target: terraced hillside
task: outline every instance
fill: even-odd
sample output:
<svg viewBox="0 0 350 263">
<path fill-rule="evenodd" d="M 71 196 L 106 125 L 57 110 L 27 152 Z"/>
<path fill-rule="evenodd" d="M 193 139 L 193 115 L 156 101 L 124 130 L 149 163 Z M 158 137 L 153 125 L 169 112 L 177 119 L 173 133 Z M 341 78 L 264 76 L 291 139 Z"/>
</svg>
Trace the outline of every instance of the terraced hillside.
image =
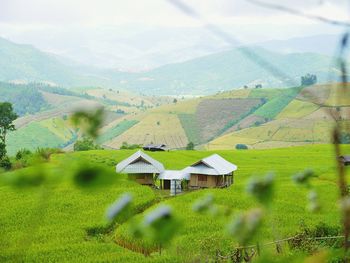
<svg viewBox="0 0 350 263">
<path fill-rule="evenodd" d="M 120 122 L 127 112 L 139 112 L 143 109 L 135 107 L 137 105 L 130 105 L 126 102 L 119 102 L 113 97 L 109 98 L 102 96 L 98 97 L 87 94 L 85 88 L 83 92 L 76 92 L 57 87 L 49 86 L 40 83 L 24 84 L 19 85 L 0 82 L 0 101 L 9 101 L 13 103 L 16 111 L 21 116 L 14 122 L 17 130 L 9 134 L 8 141 L 8 152 L 12 155 L 20 149 L 25 148 L 33 150 L 39 147 L 51 147 L 64 148 L 72 144 L 79 136 L 79 131 L 69 122 L 69 116 L 76 111 L 82 109 L 92 110 L 104 106 L 106 114 L 104 124 L 105 127 L 100 138 L 100 143 L 113 138 L 132 126 L 134 122 L 128 123 L 124 122 L 120 125 L 115 126 L 115 122 Z M 133 95 L 123 92 L 123 98 L 133 98 L 138 101 L 142 101 L 142 96 Z M 153 103 L 149 102 L 148 107 L 153 107 Z M 109 90 L 100 91 L 108 94 Z M 121 104 L 125 110 L 120 109 Z"/>
<path fill-rule="evenodd" d="M 107 114 L 98 142 L 104 146 L 117 149 L 124 143 L 145 145 L 150 143 L 165 144 L 172 149 L 181 149 L 186 147 L 189 142 L 193 142 L 197 148 L 216 149 L 233 149 L 238 144 L 245 144 L 250 148 L 269 148 L 329 142 L 329 133 L 332 128 L 335 117 L 348 124 L 350 108 L 345 99 L 338 95 L 341 87 L 337 85 L 317 85 L 304 88 L 300 87 L 285 89 L 242 89 L 218 93 L 212 96 L 189 98 L 191 99 L 163 97 L 157 101 L 156 97 L 149 97 L 110 90 L 85 88 L 76 93 L 68 93 L 54 89 L 39 90 L 48 109 L 20 117 L 15 123 L 18 130 L 10 135 L 9 142 L 9 149 L 11 153 L 23 147 L 32 149 L 38 147 L 66 147 L 79 137 L 77 130 L 65 121 L 69 115 L 78 109 L 92 109 L 98 107 L 105 107 Z"/>
<path fill-rule="evenodd" d="M 292 146 L 309 144 L 328 143 L 330 138 L 329 133 L 333 126 L 335 115 L 345 123 L 348 123 L 350 107 L 346 103 L 347 99 L 337 98 L 341 87 L 337 85 L 315 85 L 315 86 L 284 89 L 244 89 L 222 92 L 215 95 L 184 100 L 160 106 L 147 111 L 141 115 L 137 114 L 132 118 L 140 122 L 104 144 L 117 149 L 124 142 L 141 144 L 152 143 L 165 143 L 171 148 L 184 148 L 188 142 L 194 142 L 197 148 L 216 149 L 233 149 L 238 144 L 245 144 L 251 148 L 268 148 Z"/>
<path fill-rule="evenodd" d="M 280 107 L 276 101 L 275 107 L 271 107 L 272 111 L 264 109 L 270 103 L 267 103 L 256 111 L 253 115 L 261 115 L 263 109 L 265 118 L 269 113 L 274 111 L 273 115 L 270 115 L 271 120 L 254 127 L 245 126 L 241 129 L 230 130 L 230 132 L 211 141 L 205 147 L 211 149 L 232 149 L 237 144 L 245 144 L 252 148 L 269 148 L 311 144 L 328 143 L 331 137 L 331 133 L 335 119 L 342 122 L 346 125 L 350 123 L 349 118 L 350 106 L 347 99 L 338 94 L 341 88 L 339 85 L 332 86 L 321 85 L 304 88 L 286 105 L 279 112 L 275 109 Z"/>
</svg>

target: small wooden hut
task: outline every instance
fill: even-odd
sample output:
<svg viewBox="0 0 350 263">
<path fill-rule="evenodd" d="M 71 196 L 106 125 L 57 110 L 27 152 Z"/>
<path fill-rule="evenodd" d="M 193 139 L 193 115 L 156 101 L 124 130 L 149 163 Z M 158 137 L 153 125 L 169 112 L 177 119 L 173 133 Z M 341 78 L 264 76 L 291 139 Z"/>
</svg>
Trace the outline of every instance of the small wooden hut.
<svg viewBox="0 0 350 263">
<path fill-rule="evenodd" d="M 234 181 L 234 173 L 237 169 L 237 166 L 229 162 L 217 154 L 214 154 L 201 160 L 184 169 L 184 172 L 190 174 L 189 188 L 204 188 L 225 187 L 230 186 Z"/>
<path fill-rule="evenodd" d="M 145 185 L 154 185 L 154 176 L 158 175 L 164 171 L 164 167 L 163 164 L 154 159 L 145 153 L 139 150 L 132 155 L 126 159 L 117 164 L 116 168 L 116 172 L 120 173 L 124 173 L 128 174 L 129 178 L 135 180 L 139 183 Z"/>
</svg>

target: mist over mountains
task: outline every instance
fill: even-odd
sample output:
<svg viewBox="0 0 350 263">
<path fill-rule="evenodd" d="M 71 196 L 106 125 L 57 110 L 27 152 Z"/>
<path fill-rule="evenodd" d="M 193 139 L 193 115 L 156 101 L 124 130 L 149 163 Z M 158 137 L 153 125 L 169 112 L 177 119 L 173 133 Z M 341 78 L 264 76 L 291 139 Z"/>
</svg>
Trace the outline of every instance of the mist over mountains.
<svg viewBox="0 0 350 263">
<path fill-rule="evenodd" d="M 300 82 L 300 77 L 308 73 L 316 74 L 320 84 L 338 79 L 338 71 L 331 57 L 337 39 L 335 35 L 322 35 L 310 37 L 271 41 L 244 47 L 227 47 L 221 46 L 216 51 L 206 38 L 205 45 L 184 48 L 182 51 L 171 49 L 157 48 L 163 55 L 150 54 L 146 61 L 152 61 L 154 56 L 159 58 L 156 64 L 160 66 L 151 70 L 140 72 L 126 72 L 94 66 L 88 63 L 84 64 L 78 63 L 63 56 L 59 56 L 44 52 L 29 45 L 22 45 L 0 38 L 0 80 L 11 82 L 44 82 L 67 87 L 78 86 L 101 86 L 110 88 L 123 89 L 151 95 L 198 95 L 214 93 L 223 90 L 239 88 L 245 85 L 252 87 L 260 83 L 265 87 L 276 87 L 297 86 Z M 256 55 L 278 68 L 288 77 L 274 75 L 265 68 L 255 63 L 254 59 L 248 59 L 242 52 L 249 50 Z M 178 59 L 186 57 L 186 52 L 195 58 L 175 63 L 168 63 L 176 60 L 178 54 Z M 96 49 L 95 54 L 101 52 Z M 110 59 L 119 60 L 118 57 Z M 197 53 L 191 51 L 197 49 Z M 210 54 L 204 56 L 205 52 Z"/>
</svg>

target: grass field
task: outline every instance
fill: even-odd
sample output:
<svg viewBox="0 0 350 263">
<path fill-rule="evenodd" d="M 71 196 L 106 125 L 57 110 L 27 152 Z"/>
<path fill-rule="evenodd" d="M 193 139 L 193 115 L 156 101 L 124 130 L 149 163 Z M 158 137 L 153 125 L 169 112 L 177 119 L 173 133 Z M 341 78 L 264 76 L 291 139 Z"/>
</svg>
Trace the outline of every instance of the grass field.
<svg viewBox="0 0 350 263">
<path fill-rule="evenodd" d="M 218 249 L 225 255 L 236 243 L 235 239 L 226 235 L 224 230 L 231 218 L 240 212 L 259 205 L 255 199 L 246 193 L 246 188 L 251 176 L 260 177 L 271 171 L 275 173 L 274 201 L 256 238 L 263 242 L 294 235 L 302 224 L 312 227 L 322 222 L 330 226 L 338 225 L 339 219 L 337 204 L 337 191 L 333 150 L 331 145 L 320 145 L 279 149 L 236 151 L 215 151 L 238 166 L 234 185 L 226 189 L 198 190 L 175 197 L 164 199 L 159 192 L 126 180 L 125 176 L 114 173 L 114 165 L 131 154 L 133 151 L 95 151 L 56 155 L 52 157 L 51 162 L 39 169 L 48 172 L 46 186 L 21 188 L 2 183 L 0 187 L 0 223 L 2 230 L 0 234 L 0 261 L 23 262 L 157 262 L 195 262 L 212 261 Z M 172 207 L 172 212 L 182 225 L 176 229 L 176 234 L 170 245 L 163 248 L 161 256 L 157 251 L 146 257 L 134 251 L 137 247 L 145 249 L 155 248 L 154 244 L 133 238 L 127 229 L 133 220 L 141 217 L 161 204 L 166 204 Z M 85 188 L 73 183 L 74 167 L 70 163 L 76 159 L 83 160 L 90 165 L 101 165 L 108 169 L 111 182 L 96 188 Z M 105 212 L 108 205 L 124 192 L 133 194 L 133 210 L 135 214 L 131 219 L 116 225 L 110 229 L 106 227 Z M 197 160 L 213 153 L 209 151 L 174 151 L 149 154 L 163 163 L 167 169 L 181 169 Z M 312 179 L 311 184 L 318 194 L 321 207 L 319 212 L 311 213 L 306 209 L 308 189 L 294 184 L 291 179 L 294 174 L 306 169 L 313 169 L 316 176 Z M 193 203 L 199 198 L 205 197 L 209 193 L 213 194 L 218 211 L 226 211 L 220 216 L 213 216 L 209 214 L 198 214 L 192 210 Z M 3 174 L 1 178 L 15 178 L 20 174 L 26 176 L 39 172 L 31 167 L 24 170 Z M 289 261 L 300 262 L 297 257 L 293 257 L 293 250 L 286 253 L 292 257 Z M 280 257 L 274 256 L 269 262 L 279 261 Z"/>
</svg>

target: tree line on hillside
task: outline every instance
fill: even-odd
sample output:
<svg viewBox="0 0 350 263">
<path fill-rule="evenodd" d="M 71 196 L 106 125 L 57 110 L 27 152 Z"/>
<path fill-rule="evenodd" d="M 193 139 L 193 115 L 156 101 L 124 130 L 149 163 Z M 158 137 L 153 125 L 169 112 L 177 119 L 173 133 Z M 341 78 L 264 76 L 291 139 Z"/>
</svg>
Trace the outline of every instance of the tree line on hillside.
<svg viewBox="0 0 350 263">
<path fill-rule="evenodd" d="M 10 102 L 13 106 L 14 111 L 20 116 L 27 114 L 32 114 L 40 111 L 49 107 L 43 96 L 39 91 L 35 85 L 36 84 L 31 84 L 23 85 L 0 82 L 0 102 Z"/>
</svg>

